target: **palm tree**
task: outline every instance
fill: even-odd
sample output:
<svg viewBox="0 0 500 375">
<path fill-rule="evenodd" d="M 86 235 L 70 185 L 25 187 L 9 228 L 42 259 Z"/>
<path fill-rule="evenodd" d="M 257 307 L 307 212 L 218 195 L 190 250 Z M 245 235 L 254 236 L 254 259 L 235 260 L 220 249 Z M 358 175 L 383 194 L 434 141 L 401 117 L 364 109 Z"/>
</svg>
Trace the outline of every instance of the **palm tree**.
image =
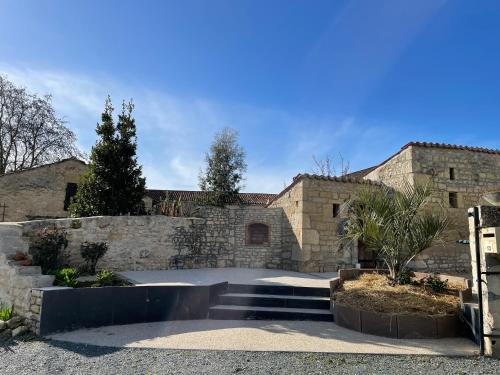
<svg viewBox="0 0 500 375">
<path fill-rule="evenodd" d="M 447 225 L 447 216 L 441 213 L 433 213 L 425 209 L 431 195 L 432 191 L 429 185 L 412 185 L 406 182 L 398 192 L 386 186 L 374 188 L 367 188 L 361 191 L 358 198 L 347 203 L 349 218 L 346 227 L 344 238 L 350 240 L 361 240 L 384 261 L 388 268 L 390 278 L 397 281 L 401 275 L 408 270 L 408 265 L 416 256 L 429 247 L 440 238 Z"/>
</svg>

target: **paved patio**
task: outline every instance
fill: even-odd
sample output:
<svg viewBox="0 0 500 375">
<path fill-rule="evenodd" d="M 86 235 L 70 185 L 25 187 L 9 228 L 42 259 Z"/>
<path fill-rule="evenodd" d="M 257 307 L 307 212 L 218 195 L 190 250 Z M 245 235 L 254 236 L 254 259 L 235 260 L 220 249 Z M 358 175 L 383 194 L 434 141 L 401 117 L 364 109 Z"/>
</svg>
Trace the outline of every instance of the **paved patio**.
<svg viewBox="0 0 500 375">
<path fill-rule="evenodd" d="M 228 282 L 232 284 L 263 285 L 279 285 L 305 287 L 320 287 L 329 288 L 329 280 L 337 276 L 337 272 L 321 273 L 303 273 L 290 271 L 263 269 L 223 268 L 212 268 L 209 269 L 169 270 L 163 271 L 134 271 L 122 272 L 119 274 L 126 278 L 136 285 L 211 285 L 223 282 Z"/>
<path fill-rule="evenodd" d="M 241 321 L 196 320 L 192 321 L 178 321 L 147 323 L 86 329 L 52 335 L 50 339 L 101 346 L 147 348 L 225 350 L 250 351 L 351 353 L 441 355 L 460 356 L 472 356 L 478 354 L 477 347 L 469 339 L 461 338 L 426 340 L 400 340 L 368 335 L 343 328 L 328 322 L 284 321 L 257 321 L 253 320 Z"/>
</svg>

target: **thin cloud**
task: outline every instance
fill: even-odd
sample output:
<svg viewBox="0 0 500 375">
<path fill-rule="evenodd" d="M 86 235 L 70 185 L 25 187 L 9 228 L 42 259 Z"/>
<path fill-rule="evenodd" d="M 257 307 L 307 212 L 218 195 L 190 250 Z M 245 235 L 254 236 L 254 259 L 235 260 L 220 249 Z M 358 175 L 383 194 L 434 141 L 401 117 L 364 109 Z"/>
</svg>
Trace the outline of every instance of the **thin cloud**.
<svg viewBox="0 0 500 375">
<path fill-rule="evenodd" d="M 120 100 L 132 97 L 136 105 L 136 121 L 138 128 L 138 155 L 149 188 L 197 189 L 197 178 L 204 161 L 204 155 L 216 131 L 227 125 L 239 130 L 241 143 L 247 151 L 248 171 L 244 191 L 277 192 L 298 173 L 310 171 L 312 164 L 311 156 L 318 153 L 341 152 L 348 159 L 356 156 L 356 143 L 370 129 L 357 123 L 354 118 L 337 119 L 326 117 L 292 114 L 284 111 L 236 103 L 222 103 L 204 98 L 180 98 L 165 92 L 152 91 L 147 88 L 125 86 L 107 77 L 94 77 L 66 72 L 47 71 L 28 68 L 16 68 L 0 64 L 0 72 L 6 74 L 11 80 L 40 94 L 51 93 L 56 110 L 66 118 L 79 137 L 79 144 L 88 152 L 96 140 L 95 125 L 99 120 L 106 96 L 110 93 L 117 108 Z M 346 144 L 352 144 L 352 149 L 346 149 Z"/>
</svg>

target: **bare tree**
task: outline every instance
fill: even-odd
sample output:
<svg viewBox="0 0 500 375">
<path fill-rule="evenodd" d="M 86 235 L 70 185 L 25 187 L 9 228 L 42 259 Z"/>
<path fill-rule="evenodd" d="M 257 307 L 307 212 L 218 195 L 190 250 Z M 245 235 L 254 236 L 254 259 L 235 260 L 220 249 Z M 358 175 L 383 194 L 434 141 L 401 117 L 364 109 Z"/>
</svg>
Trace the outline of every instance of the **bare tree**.
<svg viewBox="0 0 500 375">
<path fill-rule="evenodd" d="M 350 165 L 349 161 L 345 161 L 342 155 L 339 152 L 339 162 L 336 168 L 334 159 L 330 155 L 326 155 L 323 159 L 318 159 L 314 154 L 312 157 L 314 164 L 313 169 L 313 173 L 320 175 L 332 177 L 333 176 L 339 176 L 337 173 L 337 167 L 340 167 L 340 176 L 346 176 L 350 171 Z"/>
<path fill-rule="evenodd" d="M 5 77 L 0 75 L 0 175 L 13 171 L 23 170 L 69 157 L 84 157 L 75 145 L 76 139 L 75 135 L 66 125 L 65 121 L 56 114 L 51 102 L 51 95 L 41 97 L 27 92 L 25 88 L 17 87 Z"/>
</svg>

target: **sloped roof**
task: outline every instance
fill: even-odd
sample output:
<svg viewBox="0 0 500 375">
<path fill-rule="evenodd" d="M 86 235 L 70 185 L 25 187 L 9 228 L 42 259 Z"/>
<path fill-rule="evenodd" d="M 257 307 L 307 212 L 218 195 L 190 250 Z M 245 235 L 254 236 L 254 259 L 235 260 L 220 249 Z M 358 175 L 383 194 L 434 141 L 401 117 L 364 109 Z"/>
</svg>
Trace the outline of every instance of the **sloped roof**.
<svg viewBox="0 0 500 375">
<path fill-rule="evenodd" d="M 479 147 L 471 146 L 467 146 L 452 144 L 425 142 L 412 141 L 402 146 L 400 150 L 393 154 L 383 161 L 377 165 L 367 169 L 372 169 L 365 174 L 365 175 L 378 168 L 382 166 L 390 160 L 405 150 L 412 146 L 414 147 L 431 148 L 435 148 L 455 150 L 461 150 L 473 152 L 485 153 L 495 155 L 500 155 L 500 150 L 496 149 L 491 149 Z"/>
<path fill-rule="evenodd" d="M 316 180 L 337 182 L 344 183 L 362 184 L 369 185 L 381 185 L 381 183 L 372 180 L 364 179 L 360 177 L 352 176 L 348 175 L 340 176 L 330 176 L 311 174 L 306 173 L 302 174 L 299 174 L 294 177 L 292 183 L 290 184 L 283 190 L 272 199 L 267 205 L 268 206 L 273 202 L 282 196 L 294 187 L 296 184 L 304 179 L 311 179 Z"/>
<path fill-rule="evenodd" d="M 153 204 L 157 204 L 166 199 L 168 193 L 169 199 L 177 201 L 178 200 L 185 202 L 189 202 L 204 201 L 208 200 L 210 196 L 210 192 L 198 191 L 176 190 L 162 190 L 148 189 L 146 193 L 153 201 Z M 274 198 L 277 194 L 259 193 L 239 193 L 235 196 L 226 202 L 228 204 L 251 205 L 259 205 L 264 206 Z"/>
<path fill-rule="evenodd" d="M 471 146 L 467 146 L 452 144 L 425 142 L 412 141 L 408 143 L 401 148 L 401 151 L 411 146 L 423 147 L 432 148 L 441 148 L 445 149 L 464 150 L 468 151 L 485 153 L 492 154 L 500 154 L 500 149 L 491 149 L 479 147 Z"/>
<path fill-rule="evenodd" d="M 345 176 L 351 178 L 357 179 L 361 179 L 375 169 L 378 166 L 374 166 L 346 174 Z"/>
<path fill-rule="evenodd" d="M 86 162 L 82 160 L 75 157 L 70 157 L 68 158 L 62 159 L 54 162 L 40 165 L 30 168 L 20 170 L 16 171 L 10 171 L 2 175 L 0 175 L 0 178 L 6 176 L 32 171 L 36 169 L 47 167 L 63 163 L 70 161 L 75 161 L 80 163 L 86 166 Z"/>
</svg>

